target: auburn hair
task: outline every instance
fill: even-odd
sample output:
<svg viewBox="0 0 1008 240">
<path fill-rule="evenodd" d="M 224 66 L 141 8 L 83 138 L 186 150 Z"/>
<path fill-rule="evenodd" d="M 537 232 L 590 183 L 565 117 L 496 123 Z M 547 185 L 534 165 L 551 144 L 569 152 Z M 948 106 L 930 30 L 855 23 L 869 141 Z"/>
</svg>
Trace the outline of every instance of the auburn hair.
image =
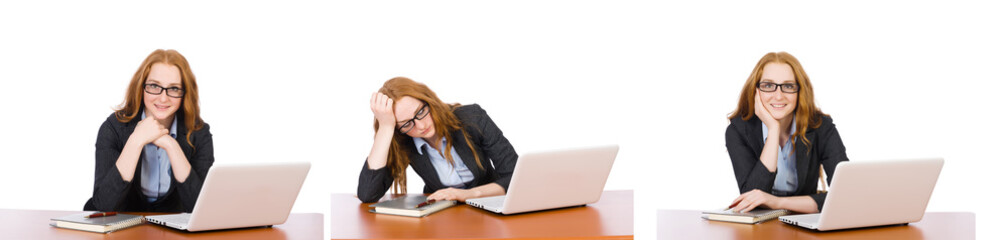
<svg viewBox="0 0 1008 240">
<path fill-rule="evenodd" d="M 393 100 L 393 105 L 397 104 L 401 98 L 409 96 L 428 104 L 429 110 L 429 115 L 432 119 L 436 135 L 445 137 L 447 144 L 442 154 L 450 165 L 454 166 L 451 150 L 454 145 L 451 133 L 463 128 L 461 121 L 454 114 L 454 110 L 462 105 L 457 103 L 447 104 L 441 101 L 433 91 L 423 84 L 404 77 L 396 77 L 386 81 L 378 91 Z M 393 180 L 393 187 L 394 193 L 406 193 L 406 169 L 410 162 L 408 149 L 413 146 L 400 144 L 411 137 L 396 130 L 390 146 L 386 165 L 390 170 Z M 479 169 L 483 169 L 480 158 L 471 141 L 468 133 L 463 129 L 462 133 L 467 145 L 471 151 Z M 374 120 L 374 127 L 376 134 L 379 126 L 377 119 Z"/>
<path fill-rule="evenodd" d="M 793 71 L 795 79 L 799 89 L 797 103 L 794 114 L 796 132 L 792 135 L 791 140 L 793 143 L 799 135 L 803 143 L 809 145 L 810 143 L 805 134 L 809 128 L 817 128 L 821 125 L 823 116 L 827 116 L 815 105 L 813 88 L 811 84 L 808 76 L 797 59 L 786 52 L 770 52 L 763 56 L 756 65 L 752 71 L 741 91 L 737 108 L 728 118 L 731 119 L 739 117 L 744 120 L 748 120 L 755 115 L 754 100 L 758 85 L 763 73 L 765 66 L 771 63 L 777 63 L 789 65 Z"/>
<path fill-rule="evenodd" d="M 194 148 L 191 138 L 192 132 L 202 129 L 204 123 L 199 114 L 199 104 L 198 89 L 195 78 L 187 61 L 180 53 L 174 50 L 158 49 L 149 54 L 134 74 L 127 89 L 125 99 L 121 105 L 116 109 L 115 114 L 118 121 L 125 123 L 130 121 L 139 116 L 140 112 L 143 108 L 144 86 L 152 66 L 156 63 L 161 63 L 171 65 L 177 67 L 180 71 L 182 87 L 184 91 L 181 103 L 182 107 L 175 112 L 178 117 L 178 111 L 182 112 L 182 121 L 186 128 L 185 134 L 187 143 Z"/>
</svg>

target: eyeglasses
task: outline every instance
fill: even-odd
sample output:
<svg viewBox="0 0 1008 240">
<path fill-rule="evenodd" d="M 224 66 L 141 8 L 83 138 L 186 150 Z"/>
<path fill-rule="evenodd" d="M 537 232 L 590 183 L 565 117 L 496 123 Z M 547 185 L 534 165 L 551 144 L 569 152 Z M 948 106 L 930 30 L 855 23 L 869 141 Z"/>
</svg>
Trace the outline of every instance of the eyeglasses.
<svg viewBox="0 0 1008 240">
<path fill-rule="evenodd" d="M 178 87 L 170 87 L 166 88 L 155 84 L 144 84 L 144 92 L 155 95 L 159 95 L 163 92 L 167 92 L 168 97 L 178 98 L 182 98 L 184 94 L 184 90 Z"/>
<path fill-rule="evenodd" d="M 797 93 L 799 90 L 799 86 L 794 83 L 786 83 L 778 84 L 770 82 L 761 82 L 758 86 L 758 90 L 765 92 L 774 92 L 779 86 L 781 91 L 785 93 Z"/>
<path fill-rule="evenodd" d="M 425 118 L 429 113 L 429 105 L 425 102 L 422 107 L 417 111 L 414 117 L 406 122 L 401 126 L 399 127 L 399 131 L 402 133 L 407 133 L 412 130 L 415 125 L 415 120 L 421 120 Z"/>
</svg>

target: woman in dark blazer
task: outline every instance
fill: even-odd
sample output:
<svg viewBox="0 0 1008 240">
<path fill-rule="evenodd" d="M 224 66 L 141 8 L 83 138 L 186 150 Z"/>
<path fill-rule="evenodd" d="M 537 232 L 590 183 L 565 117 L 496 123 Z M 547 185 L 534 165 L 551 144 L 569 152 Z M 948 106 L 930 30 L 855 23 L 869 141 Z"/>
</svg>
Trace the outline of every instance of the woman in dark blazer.
<svg viewBox="0 0 1008 240">
<path fill-rule="evenodd" d="M 186 59 L 176 51 L 159 49 L 149 55 L 134 75 L 127 90 L 126 98 L 120 108 L 108 117 L 99 130 L 96 142 L 96 160 L 93 196 L 85 206 L 85 210 L 154 212 L 191 212 L 198 196 L 207 173 L 214 161 L 212 137 L 208 125 L 200 118 L 197 87 L 194 76 Z"/>
<path fill-rule="evenodd" d="M 394 192 L 403 194 L 406 190 L 406 165 L 410 166 L 425 181 L 424 193 L 430 193 L 429 199 L 440 200 L 462 200 L 481 197 L 503 195 L 507 190 L 518 155 L 501 131 L 479 105 L 445 104 L 425 85 L 403 77 L 397 77 L 387 81 L 380 90 L 372 95 L 371 108 L 375 116 L 375 135 L 374 144 L 359 176 L 358 197 L 362 202 L 374 202 L 380 199 L 390 187 L 394 187 Z"/>
<path fill-rule="evenodd" d="M 830 116 L 822 112 L 815 106 L 812 87 L 808 77 L 796 58 L 785 52 L 767 53 L 755 67 L 742 90 L 737 108 L 732 114 L 725 135 L 726 144 L 741 195 L 731 203 L 730 208 L 737 211 L 746 212 L 760 206 L 773 209 L 785 209 L 803 213 L 813 213 L 821 210 L 826 197 L 826 193 L 817 193 L 817 183 L 820 164 L 828 175 L 827 182 L 831 182 L 833 173 L 838 163 L 848 160 L 843 143 Z"/>
</svg>

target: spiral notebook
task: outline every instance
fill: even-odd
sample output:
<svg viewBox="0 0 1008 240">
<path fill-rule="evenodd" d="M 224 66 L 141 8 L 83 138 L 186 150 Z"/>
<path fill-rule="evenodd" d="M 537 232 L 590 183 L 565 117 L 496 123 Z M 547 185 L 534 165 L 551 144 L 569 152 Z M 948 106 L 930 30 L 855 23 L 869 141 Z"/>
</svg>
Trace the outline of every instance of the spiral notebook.
<svg viewBox="0 0 1008 240">
<path fill-rule="evenodd" d="M 134 226 L 143 223 L 143 217 L 138 215 L 124 214 L 120 213 L 113 216 L 90 218 L 84 218 L 87 216 L 95 212 L 84 212 L 86 213 L 75 214 L 51 219 L 50 225 L 55 227 L 94 232 L 103 233 L 107 233 Z"/>
<path fill-rule="evenodd" d="M 427 197 L 422 195 L 417 195 L 413 196 L 405 196 L 392 199 L 369 205 L 375 209 L 368 210 L 375 213 L 395 215 L 415 217 L 422 217 L 449 207 L 456 205 L 456 201 L 450 200 L 444 200 L 435 202 L 425 206 L 415 207 L 419 204 L 427 201 Z"/>
<path fill-rule="evenodd" d="M 779 209 L 757 209 L 744 213 L 735 212 L 729 209 L 724 210 L 708 211 L 703 212 L 701 217 L 709 220 L 742 223 L 753 224 L 776 218 L 788 214 L 789 210 Z"/>
</svg>

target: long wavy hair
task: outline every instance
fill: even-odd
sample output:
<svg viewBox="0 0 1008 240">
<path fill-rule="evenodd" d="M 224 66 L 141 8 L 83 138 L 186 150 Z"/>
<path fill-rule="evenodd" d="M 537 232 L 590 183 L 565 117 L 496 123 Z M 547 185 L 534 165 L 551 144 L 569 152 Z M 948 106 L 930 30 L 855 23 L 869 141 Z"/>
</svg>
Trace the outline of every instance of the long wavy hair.
<svg viewBox="0 0 1008 240">
<path fill-rule="evenodd" d="M 415 98 L 428 104 L 430 111 L 429 115 L 432 119 L 436 135 L 445 137 L 447 144 L 442 153 L 448 163 L 454 166 L 451 150 L 454 145 L 451 133 L 462 129 L 462 123 L 454 114 L 454 110 L 462 105 L 457 103 L 447 104 L 441 101 L 433 91 L 423 84 L 404 77 L 396 77 L 386 81 L 378 91 L 394 100 L 392 104 L 397 104 L 401 98 L 407 96 Z M 389 167 L 393 180 L 394 193 L 406 193 L 406 169 L 410 162 L 408 148 L 414 146 L 405 146 L 401 143 L 411 137 L 403 133 L 395 131 L 390 147 L 386 166 Z M 483 169 L 480 159 L 466 131 L 459 131 L 464 135 L 465 143 L 470 149 L 479 169 Z M 376 118 L 374 122 L 374 128 L 377 134 L 379 124 Z"/>
<path fill-rule="evenodd" d="M 754 102 L 756 90 L 763 73 L 764 67 L 771 63 L 779 63 L 789 65 L 793 70 L 795 79 L 799 87 L 797 103 L 794 114 L 796 126 L 796 133 L 790 138 L 793 143 L 799 135 L 803 143 L 809 145 L 810 143 L 805 134 L 809 128 L 817 128 L 821 125 L 823 116 L 829 116 L 824 113 L 815 105 L 813 89 L 808 76 L 797 59 L 786 52 L 770 52 L 763 56 L 756 65 L 747 80 L 741 92 L 737 108 L 728 118 L 730 119 L 740 117 L 744 120 L 748 120 L 755 115 Z"/>
<path fill-rule="evenodd" d="M 156 63 L 162 63 L 175 66 L 180 70 L 182 86 L 184 93 L 181 103 L 183 106 L 176 111 L 176 117 L 180 110 L 182 113 L 182 121 L 186 128 L 185 134 L 187 143 L 194 148 L 191 138 L 192 132 L 202 129 L 204 123 L 200 116 L 198 90 L 195 78 L 187 61 L 179 52 L 172 50 L 158 49 L 149 54 L 134 74 L 127 89 L 123 103 L 116 108 L 115 115 L 118 121 L 125 123 L 138 116 L 143 107 L 144 85 L 150 72 L 151 67 Z"/>
</svg>

